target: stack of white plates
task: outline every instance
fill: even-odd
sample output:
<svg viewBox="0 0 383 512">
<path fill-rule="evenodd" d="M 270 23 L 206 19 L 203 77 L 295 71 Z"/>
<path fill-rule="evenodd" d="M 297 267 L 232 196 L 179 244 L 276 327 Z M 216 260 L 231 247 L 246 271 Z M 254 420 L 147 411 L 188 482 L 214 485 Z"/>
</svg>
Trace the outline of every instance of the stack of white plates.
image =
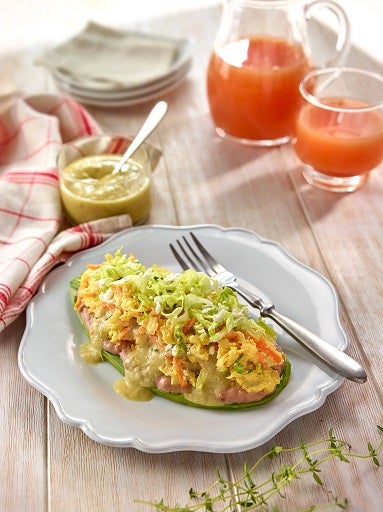
<svg viewBox="0 0 383 512">
<path fill-rule="evenodd" d="M 36 62 L 47 67 L 51 72 L 60 90 L 82 103 L 102 107 L 118 107 L 138 104 L 158 97 L 173 89 L 184 79 L 192 63 L 192 42 L 190 38 L 177 39 L 137 32 L 116 30 L 90 22 L 82 32 L 66 42 L 42 55 Z"/>
</svg>

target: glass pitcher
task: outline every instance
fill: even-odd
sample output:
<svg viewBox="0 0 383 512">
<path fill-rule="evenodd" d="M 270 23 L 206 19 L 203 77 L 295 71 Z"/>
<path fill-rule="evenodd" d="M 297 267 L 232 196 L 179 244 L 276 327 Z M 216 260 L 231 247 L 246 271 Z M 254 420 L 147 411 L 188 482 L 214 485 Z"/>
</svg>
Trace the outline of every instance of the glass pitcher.
<svg viewBox="0 0 383 512">
<path fill-rule="evenodd" d="M 336 2 L 319 0 L 308 3 L 303 0 L 224 0 L 221 21 L 208 67 L 207 76 L 207 93 L 210 110 L 218 134 L 223 137 L 227 137 L 242 143 L 260 146 L 274 146 L 288 142 L 292 136 L 296 115 L 300 106 L 299 83 L 309 70 L 314 67 L 307 35 L 307 21 L 318 8 L 327 8 L 336 16 L 339 26 L 337 42 L 333 57 L 326 65 L 340 63 L 345 56 L 348 49 L 350 36 L 349 20 L 343 9 Z"/>
</svg>

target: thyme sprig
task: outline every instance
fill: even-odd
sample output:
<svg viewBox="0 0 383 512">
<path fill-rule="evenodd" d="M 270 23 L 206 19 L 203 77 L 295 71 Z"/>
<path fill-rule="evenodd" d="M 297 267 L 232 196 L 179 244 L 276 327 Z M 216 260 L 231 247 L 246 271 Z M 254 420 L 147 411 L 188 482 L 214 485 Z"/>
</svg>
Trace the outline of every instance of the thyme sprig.
<svg viewBox="0 0 383 512">
<path fill-rule="evenodd" d="M 259 510 L 266 512 L 278 512 L 279 508 L 275 500 L 287 498 L 283 491 L 293 482 L 298 481 L 304 485 L 304 476 L 311 475 L 315 483 L 324 488 L 325 483 L 321 474 L 322 466 L 331 460 L 336 459 L 347 464 L 352 460 L 361 459 L 370 459 L 375 466 L 380 467 L 379 454 L 383 447 L 382 439 L 375 449 L 370 441 L 367 445 L 367 452 L 363 454 L 352 452 L 350 444 L 334 435 L 334 431 L 330 428 L 327 438 L 316 442 L 306 443 L 302 438 L 299 445 L 291 448 L 285 448 L 281 446 L 275 446 L 250 466 L 244 462 L 242 476 L 234 481 L 227 480 L 217 469 L 217 479 L 206 489 L 200 492 L 190 487 L 189 494 L 189 503 L 183 506 L 177 505 L 172 506 L 166 505 L 163 499 L 153 502 L 137 500 L 139 503 L 147 505 L 160 512 L 237 512 Z M 347 498 L 340 498 L 330 493 L 330 501 L 324 505 L 319 506 L 313 505 L 295 512 L 316 512 L 333 509 L 346 509 L 349 502 Z M 273 458 L 280 461 L 279 467 L 271 472 L 269 478 L 259 484 L 256 480 L 256 471 Z M 293 462 L 289 464 L 280 459 L 284 456 L 293 457 Z M 378 430 L 383 434 L 383 427 L 377 425 Z"/>
</svg>

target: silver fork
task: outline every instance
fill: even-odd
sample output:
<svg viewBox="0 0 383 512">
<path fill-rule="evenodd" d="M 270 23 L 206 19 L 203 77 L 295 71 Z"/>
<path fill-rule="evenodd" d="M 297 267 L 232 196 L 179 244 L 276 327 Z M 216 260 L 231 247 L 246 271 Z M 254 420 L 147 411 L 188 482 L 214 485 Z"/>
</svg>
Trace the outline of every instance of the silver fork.
<svg viewBox="0 0 383 512">
<path fill-rule="evenodd" d="M 273 304 L 266 304 L 261 298 L 238 283 L 236 276 L 228 270 L 211 255 L 197 238 L 194 233 L 190 232 L 190 236 L 194 243 L 194 247 L 184 235 L 181 240 L 177 239 L 178 250 L 173 244 L 169 244 L 171 250 L 176 259 L 184 270 L 191 268 L 205 273 L 216 280 L 223 286 L 228 286 L 234 290 L 253 307 L 260 311 L 260 316 L 270 318 L 294 339 L 306 347 L 327 365 L 341 375 L 354 382 L 363 383 L 368 379 L 365 371 L 360 364 L 349 356 L 293 320 L 278 312 Z"/>
</svg>

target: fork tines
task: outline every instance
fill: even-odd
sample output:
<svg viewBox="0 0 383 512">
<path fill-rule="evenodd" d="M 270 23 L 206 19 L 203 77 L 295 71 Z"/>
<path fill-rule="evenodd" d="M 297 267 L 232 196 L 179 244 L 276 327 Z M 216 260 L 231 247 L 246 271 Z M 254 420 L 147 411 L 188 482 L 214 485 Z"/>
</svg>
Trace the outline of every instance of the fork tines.
<svg viewBox="0 0 383 512">
<path fill-rule="evenodd" d="M 202 271 L 211 276 L 222 270 L 220 265 L 206 249 L 198 239 L 194 233 L 190 231 L 190 235 L 195 245 L 195 247 L 191 244 L 185 236 L 176 240 L 179 250 L 172 244 L 170 242 L 170 248 L 174 256 L 183 269 L 192 268 L 198 271 Z"/>
</svg>

